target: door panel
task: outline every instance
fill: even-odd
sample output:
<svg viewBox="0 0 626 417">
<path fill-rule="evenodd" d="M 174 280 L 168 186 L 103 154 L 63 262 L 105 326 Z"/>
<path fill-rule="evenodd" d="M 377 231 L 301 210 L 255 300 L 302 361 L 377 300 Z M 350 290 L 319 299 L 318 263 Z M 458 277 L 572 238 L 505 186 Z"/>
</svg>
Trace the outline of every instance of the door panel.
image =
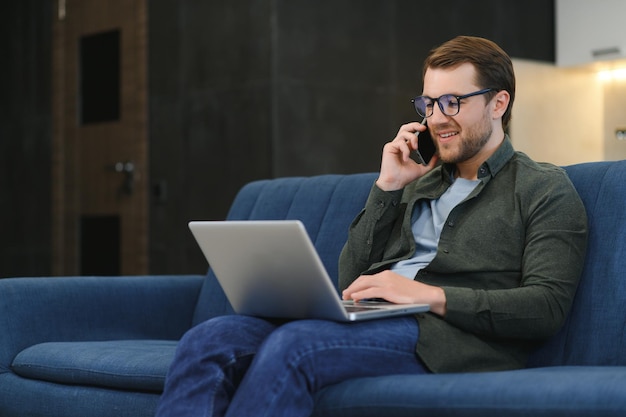
<svg viewBox="0 0 626 417">
<path fill-rule="evenodd" d="M 54 122 L 53 145 L 53 273 L 57 275 L 80 274 L 147 274 L 147 177 L 146 5 L 145 0 L 58 0 L 58 10 L 53 27 L 53 118 Z"/>
</svg>

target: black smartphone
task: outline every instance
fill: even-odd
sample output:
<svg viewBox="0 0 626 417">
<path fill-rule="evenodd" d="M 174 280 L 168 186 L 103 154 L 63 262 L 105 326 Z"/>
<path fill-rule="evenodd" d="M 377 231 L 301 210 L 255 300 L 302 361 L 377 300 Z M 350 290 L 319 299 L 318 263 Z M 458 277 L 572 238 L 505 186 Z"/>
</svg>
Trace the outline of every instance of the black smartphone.
<svg viewBox="0 0 626 417">
<path fill-rule="evenodd" d="M 423 132 L 419 132 L 418 137 L 418 149 L 414 152 L 416 161 L 424 165 L 428 165 L 429 162 L 436 151 L 436 148 L 433 141 L 428 129 Z M 422 123 L 425 124 L 425 122 Z"/>
</svg>

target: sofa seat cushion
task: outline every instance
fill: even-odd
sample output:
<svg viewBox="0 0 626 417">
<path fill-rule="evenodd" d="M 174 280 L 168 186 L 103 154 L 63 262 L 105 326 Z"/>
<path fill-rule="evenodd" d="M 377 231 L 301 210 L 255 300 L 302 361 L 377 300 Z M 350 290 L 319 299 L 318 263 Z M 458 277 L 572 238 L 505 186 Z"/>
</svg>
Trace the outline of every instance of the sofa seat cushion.
<svg viewBox="0 0 626 417">
<path fill-rule="evenodd" d="M 626 416 L 626 367 L 617 366 L 595 367 L 582 367 L 549 367 L 512 371 L 458 374 L 398 375 L 380 377 L 353 379 L 324 389 L 317 394 L 314 417 L 357 417 L 375 416 L 398 417 L 439 416 L 478 417 L 599 417 Z"/>
<path fill-rule="evenodd" d="M 176 341 L 151 340 L 124 340 L 119 341 L 55 342 L 37 344 L 21 351 L 12 362 L 12 368 L 15 373 L 26 378 L 73 385 L 85 385 L 130 390 L 162 392 L 166 374 L 173 357 L 177 343 Z"/>
</svg>

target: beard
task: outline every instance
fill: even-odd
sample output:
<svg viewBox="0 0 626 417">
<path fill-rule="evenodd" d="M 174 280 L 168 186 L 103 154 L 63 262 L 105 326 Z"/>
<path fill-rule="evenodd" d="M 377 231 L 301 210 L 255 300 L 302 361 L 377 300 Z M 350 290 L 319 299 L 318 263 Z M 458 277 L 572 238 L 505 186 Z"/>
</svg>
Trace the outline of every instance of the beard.
<svg viewBox="0 0 626 417">
<path fill-rule="evenodd" d="M 488 114 L 485 114 L 481 121 L 472 126 L 461 131 L 456 123 L 449 123 L 438 126 L 435 131 L 453 128 L 457 128 L 460 133 L 459 139 L 452 143 L 440 145 L 439 140 L 434 141 L 437 152 L 442 162 L 450 164 L 457 164 L 468 160 L 477 155 L 480 151 L 489 141 L 493 131 Z M 438 137 L 436 134 L 432 137 Z"/>
</svg>

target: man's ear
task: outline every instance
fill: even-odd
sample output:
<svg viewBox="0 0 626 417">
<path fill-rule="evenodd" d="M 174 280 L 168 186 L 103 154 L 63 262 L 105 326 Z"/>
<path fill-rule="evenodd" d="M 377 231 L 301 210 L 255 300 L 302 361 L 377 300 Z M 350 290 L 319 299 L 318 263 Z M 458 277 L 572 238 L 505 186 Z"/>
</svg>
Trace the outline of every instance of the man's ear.
<svg viewBox="0 0 626 417">
<path fill-rule="evenodd" d="M 505 113 L 508 108 L 510 101 L 510 96 L 509 92 L 505 90 L 501 90 L 496 94 L 492 100 L 493 106 L 493 118 L 495 119 L 503 117 Z"/>
</svg>

